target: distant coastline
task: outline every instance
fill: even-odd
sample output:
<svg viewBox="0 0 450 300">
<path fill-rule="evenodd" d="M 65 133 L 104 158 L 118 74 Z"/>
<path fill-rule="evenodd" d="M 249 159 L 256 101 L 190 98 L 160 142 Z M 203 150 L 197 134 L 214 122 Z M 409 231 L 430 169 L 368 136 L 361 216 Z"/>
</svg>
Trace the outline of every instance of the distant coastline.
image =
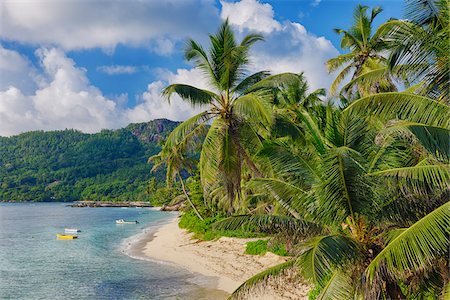
<svg viewBox="0 0 450 300">
<path fill-rule="evenodd" d="M 151 207 L 155 207 L 149 203 L 151 202 L 135 202 L 129 201 L 131 202 L 121 201 L 76 201 L 71 204 L 68 204 L 67 206 L 80 208 L 85 207 L 136 207 L 136 208 L 140 207 L 144 207 L 148 208 Z"/>
</svg>

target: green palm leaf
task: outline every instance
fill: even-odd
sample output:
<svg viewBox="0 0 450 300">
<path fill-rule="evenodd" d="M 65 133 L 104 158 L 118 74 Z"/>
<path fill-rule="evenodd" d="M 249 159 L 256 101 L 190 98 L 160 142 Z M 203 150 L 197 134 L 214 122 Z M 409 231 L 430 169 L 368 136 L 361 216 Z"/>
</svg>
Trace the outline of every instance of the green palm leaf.
<svg viewBox="0 0 450 300">
<path fill-rule="evenodd" d="M 382 130 L 381 133 L 396 134 L 403 136 L 410 134 L 414 135 L 423 147 L 429 151 L 429 153 L 439 159 L 441 158 L 449 160 L 450 156 L 450 129 L 443 128 L 414 122 L 404 121 L 398 121 L 393 124 L 386 127 L 386 129 Z"/>
<path fill-rule="evenodd" d="M 319 295 L 315 300 L 345 300 L 352 299 L 353 286 L 352 285 L 351 277 L 342 270 L 336 270 L 328 281 L 322 289 Z"/>
<path fill-rule="evenodd" d="M 254 123 L 260 123 L 266 127 L 269 127 L 272 123 L 272 112 L 271 107 L 269 101 L 270 95 L 263 93 L 252 92 L 252 93 L 246 94 L 236 99 L 233 103 L 233 110 L 236 115 L 244 119 L 250 120 Z"/>
<path fill-rule="evenodd" d="M 270 72 L 266 71 L 260 71 L 249 76 L 242 80 L 233 90 L 234 93 L 242 94 L 248 89 L 265 78 L 269 77 L 270 76 Z"/>
<path fill-rule="evenodd" d="M 293 259 L 288 261 L 272 267 L 267 269 L 260 273 L 259 273 L 247 280 L 232 293 L 229 299 L 239 299 L 253 288 L 257 284 L 266 281 L 271 277 L 274 277 L 281 274 L 284 271 L 293 267 L 295 263 L 295 259 Z"/>
<path fill-rule="evenodd" d="M 299 188 L 287 182 L 278 179 L 272 178 L 253 179 L 249 184 L 250 188 L 260 189 L 264 189 L 276 199 L 280 204 L 283 207 L 293 216 L 298 219 L 300 219 L 299 212 L 305 220 L 312 221 L 311 216 L 308 211 L 314 201 L 310 194 Z"/>
<path fill-rule="evenodd" d="M 325 286 L 327 282 L 327 278 L 338 268 L 356 259 L 358 254 L 358 245 L 350 238 L 340 235 L 330 235 L 326 236 L 318 236 L 313 238 L 301 246 L 302 251 L 297 259 L 296 264 L 300 269 L 302 276 L 308 279 L 313 283 Z"/>
<path fill-rule="evenodd" d="M 177 94 L 184 100 L 188 102 L 195 107 L 201 107 L 205 105 L 210 104 L 219 97 L 215 93 L 205 90 L 200 89 L 189 85 L 181 84 L 172 84 L 165 88 L 162 93 L 169 101 L 173 93 Z"/>
<path fill-rule="evenodd" d="M 422 218 L 408 228 L 405 229 L 388 243 L 384 248 L 372 261 L 366 269 L 366 273 L 369 279 L 373 280 L 375 274 L 381 270 L 381 266 L 385 264 L 388 271 L 395 275 L 397 271 L 415 270 L 426 267 L 431 265 L 435 259 L 448 251 L 450 230 L 450 202 L 447 202 Z"/>
<path fill-rule="evenodd" d="M 419 164 L 412 167 L 395 168 L 371 173 L 367 175 L 396 178 L 402 186 L 409 186 L 413 188 L 413 190 L 419 193 L 427 188 L 445 190 L 450 187 L 450 165 L 427 165 Z"/>
<path fill-rule="evenodd" d="M 450 117 L 450 106 L 434 100 L 421 96 L 413 94 L 396 92 L 390 93 L 383 93 L 367 96 L 353 102 L 343 111 L 343 114 L 349 114 L 356 117 L 363 115 L 377 115 L 385 120 L 400 119 L 442 128 L 450 129 L 449 123 Z"/>
<path fill-rule="evenodd" d="M 252 232 L 279 233 L 300 234 L 298 235 L 306 236 L 319 233 L 322 230 L 320 226 L 311 222 L 304 221 L 287 216 L 273 215 L 264 215 L 249 215 L 233 216 L 214 223 L 213 227 L 217 230 L 236 230 L 241 229 Z"/>
</svg>

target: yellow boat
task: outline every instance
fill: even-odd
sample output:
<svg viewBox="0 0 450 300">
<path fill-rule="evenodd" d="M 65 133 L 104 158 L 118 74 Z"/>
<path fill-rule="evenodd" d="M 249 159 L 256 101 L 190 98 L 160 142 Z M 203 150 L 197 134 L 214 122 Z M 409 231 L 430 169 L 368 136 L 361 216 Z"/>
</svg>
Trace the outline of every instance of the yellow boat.
<svg viewBox="0 0 450 300">
<path fill-rule="evenodd" d="M 61 234 L 57 234 L 57 239 L 60 240 L 70 240 L 77 239 L 77 236 L 75 235 L 69 235 Z"/>
</svg>

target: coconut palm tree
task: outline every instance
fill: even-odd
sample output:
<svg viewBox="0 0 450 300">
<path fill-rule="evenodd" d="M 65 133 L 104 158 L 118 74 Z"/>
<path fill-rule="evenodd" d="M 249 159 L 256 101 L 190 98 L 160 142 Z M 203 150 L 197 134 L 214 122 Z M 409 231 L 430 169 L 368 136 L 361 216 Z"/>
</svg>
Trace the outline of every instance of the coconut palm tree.
<svg viewBox="0 0 450 300">
<path fill-rule="evenodd" d="M 438 295 L 448 289 L 448 253 L 450 229 L 450 189 L 449 184 L 450 176 L 448 159 L 443 152 L 448 145 L 450 130 L 448 123 L 450 108 L 434 100 L 407 93 L 388 93 L 366 97 L 356 101 L 342 111 L 327 107 L 326 126 L 321 130 L 315 117 L 302 110 L 298 111 L 304 133 L 301 141 L 289 136 L 277 139 L 266 145 L 261 153 L 271 161 L 274 177 L 253 180 L 253 186 L 274 194 L 274 199 L 290 210 L 295 210 L 298 214 L 268 216 L 260 215 L 239 216 L 222 221 L 215 226 L 230 229 L 245 225 L 249 228 L 261 228 L 267 232 L 270 228 L 275 232 L 281 230 L 297 231 L 305 239 L 297 245 L 296 257 L 289 262 L 265 271 L 246 282 L 236 291 L 235 296 L 247 289 L 257 281 L 277 274 L 286 268 L 299 267 L 300 274 L 316 285 L 320 299 L 350 299 L 356 297 L 401 299 L 421 294 Z M 389 122 L 394 116 L 404 121 Z"/>
<path fill-rule="evenodd" d="M 225 21 L 215 35 L 210 35 L 210 47 L 207 53 L 202 46 L 193 40 L 189 40 L 185 53 L 186 59 L 195 63 L 196 67 L 203 71 L 209 82 L 211 90 L 200 89 L 189 85 L 181 84 L 173 84 L 163 89 L 163 94 L 170 102 L 170 98 L 174 93 L 197 108 L 202 106 L 205 110 L 180 124 L 169 136 L 164 147 L 166 149 L 176 148 L 181 151 L 193 143 L 200 142 L 199 135 L 206 132 L 202 145 L 199 165 L 201 181 L 206 198 L 215 200 L 227 208 L 230 212 L 239 207 L 243 197 L 241 189 L 242 173 L 244 169 L 252 173 L 258 173 L 256 164 L 252 160 L 253 155 L 261 145 L 261 138 L 265 135 L 272 122 L 271 98 L 273 94 L 262 88 L 253 89 L 252 86 L 264 79 L 268 81 L 279 81 L 294 74 L 285 74 L 268 78 L 269 72 L 263 71 L 247 76 L 246 68 L 249 62 L 249 49 L 254 43 L 263 40 L 262 36 L 255 34 L 250 34 L 244 37 L 238 44 L 229 23 Z"/>
<path fill-rule="evenodd" d="M 392 79 L 387 70 L 387 60 L 384 56 L 384 53 L 387 49 L 386 44 L 382 39 L 384 31 L 377 30 L 373 35 L 372 24 L 376 16 L 382 11 L 382 7 L 374 7 L 369 16 L 367 13 L 368 7 L 359 5 L 355 8 L 354 15 L 354 22 L 349 30 L 339 29 L 335 29 L 335 32 L 342 35 L 341 44 L 341 48 L 351 52 L 339 55 L 338 57 L 328 60 L 326 64 L 329 73 L 340 70 L 330 89 L 331 95 L 336 95 L 341 84 L 346 77 L 351 75 L 351 81 L 341 91 L 348 96 L 356 91 L 362 96 L 383 91 L 391 91 L 395 90 Z"/>
<path fill-rule="evenodd" d="M 183 170 L 190 172 L 192 172 L 194 164 L 193 159 L 189 157 L 185 157 L 184 153 L 180 153 L 176 147 L 171 148 L 165 147 L 160 153 L 149 158 L 149 162 L 154 163 L 154 165 L 152 168 L 152 172 L 156 171 L 164 166 L 166 167 L 166 184 L 169 186 L 178 179 L 180 182 L 184 196 L 200 220 L 204 219 L 197 209 L 194 204 L 191 200 L 185 185 L 181 172 Z"/>
<path fill-rule="evenodd" d="M 448 0 L 420 0 L 418 1 L 408 1 L 406 8 L 406 20 L 392 20 L 382 25 L 379 30 L 387 32 L 384 39 L 391 51 L 388 63 L 391 70 L 395 70 L 411 83 L 415 83 L 422 82 L 425 94 L 433 98 L 439 98 L 449 103 L 450 84 L 449 86 L 450 70 L 449 54 L 450 52 L 450 26 L 449 22 L 450 18 L 449 11 L 450 4 Z"/>
</svg>

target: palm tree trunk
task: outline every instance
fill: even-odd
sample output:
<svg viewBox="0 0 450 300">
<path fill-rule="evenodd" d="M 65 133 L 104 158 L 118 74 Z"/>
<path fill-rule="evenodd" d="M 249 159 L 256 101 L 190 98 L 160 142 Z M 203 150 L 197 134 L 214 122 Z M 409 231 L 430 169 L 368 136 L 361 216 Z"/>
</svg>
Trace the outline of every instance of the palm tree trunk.
<svg viewBox="0 0 450 300">
<path fill-rule="evenodd" d="M 195 212 L 199 218 L 203 221 L 204 219 L 200 214 L 191 200 L 187 192 L 185 187 L 184 182 L 179 172 L 177 172 L 177 174 L 181 183 L 182 187 L 182 189 L 186 197 L 186 198 Z"/>
</svg>

